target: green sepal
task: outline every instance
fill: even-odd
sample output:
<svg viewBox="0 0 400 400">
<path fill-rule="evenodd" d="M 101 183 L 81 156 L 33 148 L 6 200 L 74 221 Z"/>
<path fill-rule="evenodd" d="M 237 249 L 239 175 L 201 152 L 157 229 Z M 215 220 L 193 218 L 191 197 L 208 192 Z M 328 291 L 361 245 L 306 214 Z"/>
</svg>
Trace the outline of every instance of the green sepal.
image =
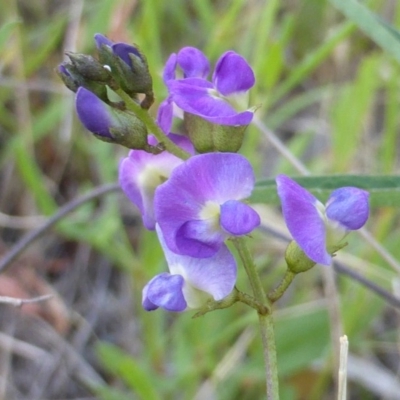
<svg viewBox="0 0 400 400">
<path fill-rule="evenodd" d="M 288 246 L 285 253 L 285 259 L 289 270 L 296 274 L 307 271 L 316 265 L 316 262 L 312 261 L 304 252 L 298 245 L 295 241 L 291 241 Z"/>
<path fill-rule="evenodd" d="M 196 150 L 200 153 L 217 152 L 215 151 L 226 152 L 237 152 L 241 147 L 244 137 L 244 133 L 248 125 L 233 126 L 214 124 L 196 115 L 185 112 L 184 115 L 184 120 L 186 131 Z"/>
</svg>

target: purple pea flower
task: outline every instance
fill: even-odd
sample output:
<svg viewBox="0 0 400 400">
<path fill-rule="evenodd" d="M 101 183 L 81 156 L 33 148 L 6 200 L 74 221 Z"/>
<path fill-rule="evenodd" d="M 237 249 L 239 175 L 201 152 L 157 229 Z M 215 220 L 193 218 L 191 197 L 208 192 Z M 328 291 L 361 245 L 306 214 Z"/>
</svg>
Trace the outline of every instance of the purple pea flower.
<svg viewBox="0 0 400 400">
<path fill-rule="evenodd" d="M 164 79 L 168 87 L 170 97 L 175 104 L 185 112 L 196 115 L 212 123 L 222 125 L 244 126 L 249 124 L 253 117 L 253 111 L 238 112 L 236 108 L 243 109 L 247 108 L 247 97 L 249 89 L 254 85 L 255 81 L 254 73 L 245 59 L 233 51 L 226 52 L 218 59 L 212 78 L 212 83 L 205 79 L 207 70 L 205 61 L 194 51 L 192 56 L 189 51 L 185 49 L 183 61 L 176 57 L 176 63 L 180 65 L 184 73 L 184 79 L 176 79 L 173 72 L 174 59 L 168 60 L 164 73 Z M 200 67 L 195 68 L 196 64 Z"/>
<path fill-rule="evenodd" d="M 154 277 L 143 289 L 142 304 L 145 310 L 151 311 L 161 307 L 168 311 L 180 312 L 189 309 L 201 308 L 208 300 L 220 301 L 233 290 L 236 280 L 237 269 L 236 262 L 233 256 L 225 245 L 221 246 L 220 250 L 212 257 L 205 259 L 200 259 L 176 254 L 170 251 L 165 242 L 161 231 L 157 225 L 157 233 L 167 261 L 169 269 L 169 273 L 165 272 Z"/>
<path fill-rule="evenodd" d="M 309 192 L 287 176 L 280 175 L 276 178 L 278 193 L 281 200 L 284 219 L 292 236 L 299 246 L 312 261 L 325 265 L 331 265 L 332 259 L 329 249 L 336 245 L 352 230 L 360 229 L 367 221 L 369 214 L 368 192 L 354 187 L 345 187 L 334 190 L 331 194 L 325 206 L 320 202 Z"/>
<path fill-rule="evenodd" d="M 254 174 L 251 166 L 247 159 L 241 155 L 233 153 L 208 153 L 194 156 L 174 169 L 169 179 L 156 189 L 154 201 L 155 218 L 161 229 L 169 249 L 176 253 L 193 257 L 204 258 L 210 257 L 216 254 L 222 246 L 225 239 L 231 236 L 239 236 L 248 234 L 261 223 L 257 213 L 249 206 L 240 201 L 250 196 L 254 185 Z"/>
</svg>

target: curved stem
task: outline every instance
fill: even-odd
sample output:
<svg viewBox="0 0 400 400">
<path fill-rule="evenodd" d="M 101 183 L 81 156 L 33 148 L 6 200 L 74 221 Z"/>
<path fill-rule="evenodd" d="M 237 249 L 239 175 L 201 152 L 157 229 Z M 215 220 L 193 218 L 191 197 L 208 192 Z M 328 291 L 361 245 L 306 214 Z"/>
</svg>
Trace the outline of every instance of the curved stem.
<svg viewBox="0 0 400 400">
<path fill-rule="evenodd" d="M 285 274 L 280 283 L 273 291 L 268 294 L 268 299 L 272 302 L 274 302 L 281 298 L 282 296 L 293 280 L 296 274 L 291 271 L 288 269 Z"/>
<path fill-rule="evenodd" d="M 157 139 L 165 148 L 165 150 L 181 159 L 185 160 L 189 158 L 190 154 L 185 151 L 178 146 L 169 139 L 160 128 L 154 120 L 149 114 L 147 110 L 142 108 L 139 104 L 134 101 L 130 96 L 121 89 L 117 88 L 113 88 L 113 91 L 118 94 L 125 103 L 126 108 L 131 111 L 145 124 L 147 128 Z"/>
<path fill-rule="evenodd" d="M 263 346 L 263 352 L 266 369 L 267 400 L 279 400 L 279 386 L 277 364 L 277 360 L 273 319 L 271 303 L 265 293 L 259 276 L 257 272 L 256 267 L 250 252 L 246 245 L 245 238 L 236 238 L 232 241 L 238 251 L 251 285 L 256 300 L 265 307 L 265 312 L 258 311 L 259 323 Z"/>
</svg>

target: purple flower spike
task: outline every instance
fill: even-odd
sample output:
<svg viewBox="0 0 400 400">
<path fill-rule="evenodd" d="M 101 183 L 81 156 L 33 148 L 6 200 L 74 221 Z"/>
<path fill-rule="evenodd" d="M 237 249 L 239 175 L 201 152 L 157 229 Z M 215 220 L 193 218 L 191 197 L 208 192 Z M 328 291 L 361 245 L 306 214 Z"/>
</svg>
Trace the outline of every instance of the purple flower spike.
<svg viewBox="0 0 400 400">
<path fill-rule="evenodd" d="M 247 106 L 247 92 L 255 83 L 254 73 L 244 58 L 232 51 L 225 52 L 217 62 L 212 83 L 204 79 L 208 73 L 208 65 L 203 54 L 195 48 L 196 52 L 185 47 L 182 51 L 181 62 L 185 66 L 184 75 L 185 79 L 170 79 L 175 76 L 170 73 L 172 64 L 170 60 L 166 63 L 166 69 L 169 73 L 164 73 L 165 81 L 168 87 L 170 97 L 175 104 L 185 112 L 196 115 L 214 124 L 235 126 L 242 125 L 247 125 L 252 121 L 253 111 L 246 111 L 238 112 L 236 108 L 244 110 Z M 193 65 L 201 66 L 196 70 Z M 176 63 L 179 62 L 179 52 Z"/>
<path fill-rule="evenodd" d="M 228 295 L 233 289 L 236 281 L 237 269 L 236 262 L 233 256 L 224 244 L 217 253 L 213 257 L 205 259 L 200 259 L 179 255 L 174 253 L 169 250 L 164 240 L 161 230 L 157 227 L 157 233 L 166 258 L 170 273 L 163 273 L 158 275 L 149 282 L 143 290 L 142 303 L 144 308 L 149 311 L 154 310 L 160 306 L 168 311 L 183 311 L 187 309 L 194 309 L 199 308 L 205 304 L 208 300 L 213 299 L 217 301 L 221 300 Z"/>
<path fill-rule="evenodd" d="M 76 102 L 75 102 L 77 114 L 84 127 L 93 133 L 103 137 L 112 138 L 110 131 L 110 128 L 113 124 L 114 120 L 110 110 L 111 110 L 109 106 L 98 98 L 94 93 L 82 87 L 77 90 L 76 97 Z"/>
<path fill-rule="evenodd" d="M 341 188 L 333 191 L 330 198 L 325 206 L 321 203 L 309 192 L 287 176 L 281 174 L 276 178 L 278 193 L 281 200 L 283 216 L 291 234 L 299 246 L 310 259 L 317 263 L 328 265 L 332 263 L 332 258 L 326 247 L 337 245 L 349 231 L 359 229 L 366 223 L 369 213 L 368 192 L 352 187 Z"/>
<path fill-rule="evenodd" d="M 163 152 L 157 155 L 153 155 L 142 150 L 131 150 L 128 156 L 121 161 L 119 168 L 119 182 L 122 189 L 126 195 L 138 208 L 142 215 L 144 226 L 150 230 L 155 230 L 155 222 L 153 201 L 155 189 L 162 183 L 167 180 L 174 168 L 184 161 L 167 152 Z M 171 134 L 167 135 L 173 142 L 191 154 L 194 152 L 193 147 L 190 142 L 186 137 L 179 135 Z M 150 136 L 148 140 L 151 145 L 157 144 L 155 138 Z"/>
<path fill-rule="evenodd" d="M 227 237 L 246 235 L 259 225 L 260 221 L 258 214 L 248 206 L 238 201 L 249 197 L 254 186 L 254 174 L 250 163 L 241 155 L 233 153 L 208 153 L 195 156 L 175 168 L 168 180 L 156 189 L 154 201 L 155 218 L 163 232 L 165 240 L 170 250 L 176 253 L 193 257 L 206 258 L 215 255 Z"/>
</svg>

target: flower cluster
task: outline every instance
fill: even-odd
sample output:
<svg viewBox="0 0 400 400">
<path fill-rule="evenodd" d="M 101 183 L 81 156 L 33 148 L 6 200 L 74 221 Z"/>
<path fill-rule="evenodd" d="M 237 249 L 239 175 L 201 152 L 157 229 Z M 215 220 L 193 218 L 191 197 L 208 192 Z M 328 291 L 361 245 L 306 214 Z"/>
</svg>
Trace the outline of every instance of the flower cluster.
<svg viewBox="0 0 400 400">
<path fill-rule="evenodd" d="M 227 51 L 218 59 L 210 81 L 210 62 L 201 51 L 193 47 L 185 47 L 169 57 L 164 69 L 163 78 L 169 95 L 159 106 L 157 118 L 149 133 L 149 124 L 145 124 L 142 112 L 147 110 L 153 102 L 152 81 L 145 58 L 138 48 L 124 43 L 114 43 L 104 36 L 97 33 L 95 40 L 99 55 L 97 59 L 87 55 L 67 53 L 71 61 L 59 65 L 58 72 L 66 86 L 76 93 L 76 112 L 82 124 L 97 137 L 103 140 L 121 144 L 131 149 L 127 157 L 122 160 L 119 167 L 119 183 L 125 194 L 139 210 L 145 227 L 156 232 L 167 261 L 169 272 L 163 272 L 151 279 L 143 289 L 142 305 L 148 311 L 161 307 L 171 312 L 201 307 L 210 300 L 218 301 L 230 294 L 236 284 L 237 264 L 227 245 L 227 239 L 249 235 L 260 223 L 260 216 L 246 201 L 251 195 L 256 180 L 250 162 L 237 152 L 241 147 L 245 130 L 252 120 L 254 109 L 248 108 L 248 94 L 255 82 L 254 73 L 245 59 L 233 51 Z M 307 268 L 317 263 L 329 265 L 347 232 L 364 226 L 369 214 L 368 193 L 361 189 L 347 187 L 334 190 L 325 206 L 288 176 L 280 175 L 276 179 L 284 217 L 294 240 L 309 262 Z M 171 132 L 174 117 L 183 118 L 187 135 L 179 135 Z M 120 102 L 111 101 L 107 95 L 110 89 L 122 97 Z M 288 260 L 289 270 L 301 272 L 297 262 Z M 168 144 L 174 148 L 174 152 L 163 151 Z M 139 95 L 145 96 L 139 103 Z"/>
</svg>

